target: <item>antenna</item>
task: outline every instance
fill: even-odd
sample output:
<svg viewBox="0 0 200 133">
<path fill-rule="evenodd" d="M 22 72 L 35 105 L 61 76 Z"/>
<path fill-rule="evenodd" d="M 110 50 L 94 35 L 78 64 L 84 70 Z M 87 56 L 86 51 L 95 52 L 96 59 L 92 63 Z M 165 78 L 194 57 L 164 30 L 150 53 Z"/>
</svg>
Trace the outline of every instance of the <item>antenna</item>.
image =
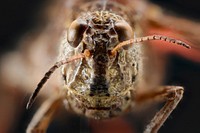
<svg viewBox="0 0 200 133">
<path fill-rule="evenodd" d="M 115 47 L 113 49 L 111 52 L 111 55 L 115 55 L 118 49 L 119 49 L 124 46 L 129 45 L 136 43 L 147 41 L 154 40 L 159 40 L 167 42 L 172 43 L 183 46 L 184 47 L 190 49 L 191 47 L 186 43 L 176 39 L 161 35 L 152 35 L 150 36 L 140 37 L 132 39 L 125 41 L 124 41 L 120 43 Z"/>
<path fill-rule="evenodd" d="M 71 57 L 72 58 L 62 60 L 57 62 L 46 72 L 44 76 L 40 81 L 37 86 L 37 87 L 34 91 L 30 97 L 26 107 L 26 109 L 29 109 L 32 105 L 35 100 L 36 97 L 43 86 L 50 77 L 54 71 L 58 68 L 63 65 L 71 62 L 82 58 L 89 57 L 90 55 L 89 49 L 88 51 L 87 48 L 84 52 L 84 53 L 79 54 Z"/>
</svg>

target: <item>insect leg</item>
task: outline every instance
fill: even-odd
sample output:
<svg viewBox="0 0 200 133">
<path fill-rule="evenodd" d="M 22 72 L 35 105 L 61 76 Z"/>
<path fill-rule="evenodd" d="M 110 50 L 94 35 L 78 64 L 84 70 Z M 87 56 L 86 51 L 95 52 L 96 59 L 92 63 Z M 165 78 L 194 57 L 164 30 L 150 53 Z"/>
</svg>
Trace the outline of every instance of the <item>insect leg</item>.
<svg viewBox="0 0 200 133">
<path fill-rule="evenodd" d="M 151 100 L 162 101 L 166 101 L 165 105 L 158 111 L 151 121 L 147 126 L 144 132 L 145 133 L 157 133 L 157 132 L 166 120 L 171 113 L 176 107 L 177 105 L 180 101 L 182 99 L 184 90 L 183 87 L 177 86 L 164 86 L 157 89 L 154 90 L 156 91 L 153 91 L 146 93 L 141 94 L 141 95 L 136 98 L 136 103 L 137 101 L 139 102 Z"/>
<path fill-rule="evenodd" d="M 26 133 L 45 133 L 47 128 L 48 128 L 48 126 L 57 109 L 59 108 L 62 103 L 62 98 L 60 97 L 53 97 L 55 98 L 50 98 L 46 101 L 43 104 L 40 108 L 36 113 L 30 123 L 27 128 Z"/>
</svg>

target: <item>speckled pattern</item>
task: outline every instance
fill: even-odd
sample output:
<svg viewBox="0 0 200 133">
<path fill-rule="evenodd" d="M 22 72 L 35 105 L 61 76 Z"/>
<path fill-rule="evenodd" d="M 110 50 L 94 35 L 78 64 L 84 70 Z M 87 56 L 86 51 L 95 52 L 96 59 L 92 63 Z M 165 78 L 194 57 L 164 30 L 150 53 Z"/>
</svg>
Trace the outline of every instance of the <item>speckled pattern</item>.
<svg viewBox="0 0 200 133">
<path fill-rule="evenodd" d="M 113 2 L 101 2 L 97 1 L 81 6 L 82 11 L 68 30 L 68 33 L 66 33 L 61 47 L 61 53 L 60 58 L 64 58 L 73 56 L 82 52 L 86 49 L 90 50 L 91 57 L 78 60 L 75 61 L 62 67 L 62 73 L 65 81 L 66 97 L 68 107 L 77 113 L 85 115 L 92 118 L 99 119 L 108 118 L 119 115 L 128 110 L 133 104 L 132 100 L 134 99 L 135 83 L 137 79 L 138 71 L 138 67 L 140 64 L 140 56 L 141 45 L 134 45 L 129 47 L 128 49 L 122 48 L 114 57 L 110 56 L 110 51 L 120 42 L 128 39 L 133 38 L 133 32 L 131 20 L 128 17 L 124 11 L 125 7 Z M 69 44 L 67 40 L 68 39 L 70 34 L 70 40 L 81 39 L 81 40 L 77 47 L 73 44 L 78 42 L 73 41 Z"/>
</svg>

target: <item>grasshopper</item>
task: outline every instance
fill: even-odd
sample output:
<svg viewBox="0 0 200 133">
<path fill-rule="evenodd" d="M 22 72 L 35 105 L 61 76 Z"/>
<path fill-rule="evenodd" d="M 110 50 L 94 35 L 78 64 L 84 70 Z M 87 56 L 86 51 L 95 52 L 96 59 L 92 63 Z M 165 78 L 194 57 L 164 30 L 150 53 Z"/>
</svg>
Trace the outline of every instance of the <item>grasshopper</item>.
<svg viewBox="0 0 200 133">
<path fill-rule="evenodd" d="M 57 108 L 64 103 L 67 109 L 72 111 L 80 115 L 99 120 L 106 119 L 119 116 L 136 108 L 138 104 L 157 101 L 166 101 L 165 105 L 157 112 L 145 129 L 144 133 L 156 133 L 163 124 L 182 98 L 184 90 L 182 86 L 161 86 L 145 91 L 140 91 L 141 87 L 140 85 L 147 68 L 144 64 L 146 60 L 145 56 L 144 43 L 151 40 L 158 40 L 180 45 L 186 48 L 191 48 L 185 42 L 162 35 L 153 35 L 140 37 L 136 37 L 137 29 L 137 24 L 134 17 L 131 17 L 131 11 L 126 7 L 115 2 L 109 1 L 95 1 L 86 3 L 79 8 L 80 12 L 74 15 L 74 19 L 69 27 L 64 31 L 63 40 L 60 47 L 59 61 L 54 64 L 40 81 L 34 92 L 31 96 L 26 108 L 30 108 L 40 90 L 56 69 L 60 67 L 64 83 L 63 87 L 60 88 L 60 95 L 49 99 L 41 107 L 32 120 L 27 129 L 28 133 L 34 133 L 45 132 Z"/>
</svg>

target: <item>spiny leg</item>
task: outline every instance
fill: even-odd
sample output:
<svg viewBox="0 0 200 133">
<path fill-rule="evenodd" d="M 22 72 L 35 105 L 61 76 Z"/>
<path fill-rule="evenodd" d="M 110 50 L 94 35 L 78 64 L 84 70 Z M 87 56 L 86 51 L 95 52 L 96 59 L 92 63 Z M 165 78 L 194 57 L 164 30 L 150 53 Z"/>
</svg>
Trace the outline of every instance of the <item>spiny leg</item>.
<svg viewBox="0 0 200 133">
<path fill-rule="evenodd" d="M 48 128 L 48 126 L 57 109 L 59 108 L 62 103 L 62 98 L 60 97 L 54 97 L 52 98 L 51 98 L 44 102 L 40 108 L 36 113 L 30 123 L 27 128 L 26 133 L 45 133 L 47 128 Z"/>
<path fill-rule="evenodd" d="M 160 128 L 169 116 L 174 109 L 175 109 L 177 105 L 180 101 L 182 99 L 184 90 L 183 87 L 177 86 L 164 86 L 154 91 L 152 90 L 150 93 L 149 91 L 145 93 L 141 94 L 137 96 L 136 97 L 136 102 L 140 103 L 141 102 L 149 101 L 153 100 L 152 101 L 156 100 L 157 101 L 161 101 L 165 100 L 166 102 L 164 106 L 158 111 L 151 121 L 147 126 L 144 132 L 145 133 L 157 133 Z"/>
</svg>

